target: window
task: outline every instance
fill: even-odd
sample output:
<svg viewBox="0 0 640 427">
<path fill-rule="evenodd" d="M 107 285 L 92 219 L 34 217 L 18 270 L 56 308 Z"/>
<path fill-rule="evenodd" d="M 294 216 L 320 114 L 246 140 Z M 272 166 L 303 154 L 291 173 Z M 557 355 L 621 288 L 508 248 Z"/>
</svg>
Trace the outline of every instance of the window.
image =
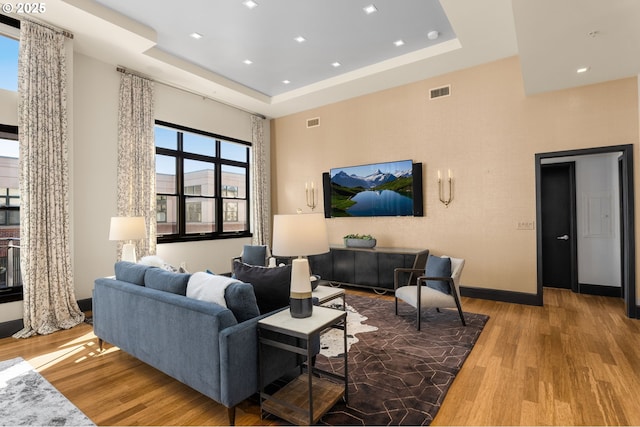
<svg viewBox="0 0 640 427">
<path fill-rule="evenodd" d="M 157 222 L 158 243 L 164 242 L 249 236 L 249 163 L 250 143 L 156 120 L 155 133 L 156 156 Z"/>
<path fill-rule="evenodd" d="M 0 74 L 0 88 L 15 92 L 17 91 L 18 77 L 18 64 L 19 32 L 19 21 L 4 15 L 0 15 L 0 70 L 3 70 Z"/>
<path fill-rule="evenodd" d="M 22 299 L 22 285 L 20 267 L 20 210 L 19 171 L 18 167 L 19 155 L 18 128 L 14 126 L 0 125 L 0 302 L 17 301 Z"/>
</svg>

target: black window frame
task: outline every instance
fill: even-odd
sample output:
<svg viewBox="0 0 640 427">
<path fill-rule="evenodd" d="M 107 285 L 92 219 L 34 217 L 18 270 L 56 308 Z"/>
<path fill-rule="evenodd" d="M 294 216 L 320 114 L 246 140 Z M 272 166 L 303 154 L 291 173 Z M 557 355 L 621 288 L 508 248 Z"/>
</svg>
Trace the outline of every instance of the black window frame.
<svg viewBox="0 0 640 427">
<path fill-rule="evenodd" d="M 177 233 L 171 234 L 157 235 L 157 244 L 191 241 L 210 240 L 251 237 L 250 226 L 250 166 L 249 161 L 252 144 L 249 142 L 180 125 L 160 120 L 155 120 L 155 125 L 175 130 L 177 135 L 176 149 L 172 149 L 155 146 L 155 154 L 176 158 L 176 174 L 175 193 L 156 192 L 156 197 L 177 197 Z M 198 195 L 195 197 L 215 200 L 215 217 L 216 231 L 200 233 L 186 233 L 187 199 L 195 195 L 185 193 L 184 176 L 184 160 L 202 161 L 214 164 L 215 176 L 215 190 L 213 196 L 204 196 Z M 223 196 L 222 185 L 222 166 L 231 166 L 244 168 L 246 172 L 245 179 L 245 197 L 231 198 Z M 246 226 L 244 231 L 222 231 L 224 222 L 224 203 L 229 200 L 246 201 Z M 187 152 L 183 151 L 183 133 L 191 133 L 209 137 L 215 140 L 216 147 L 214 156 L 205 155 Z M 246 146 L 246 162 L 221 158 L 221 145 L 222 141 L 240 144 Z"/>
</svg>

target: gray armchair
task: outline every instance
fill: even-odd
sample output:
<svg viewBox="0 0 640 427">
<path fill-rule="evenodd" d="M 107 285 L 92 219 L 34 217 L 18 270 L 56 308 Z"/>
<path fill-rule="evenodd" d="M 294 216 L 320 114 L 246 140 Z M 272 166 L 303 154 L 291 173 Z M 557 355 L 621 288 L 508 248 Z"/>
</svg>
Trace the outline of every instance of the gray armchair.
<svg viewBox="0 0 640 427">
<path fill-rule="evenodd" d="M 421 309 L 426 308 L 436 308 L 439 312 L 439 308 L 457 308 L 463 325 L 466 326 L 463 312 L 461 307 L 459 291 L 459 281 L 465 263 L 464 259 L 445 257 L 437 257 L 430 255 L 426 267 L 426 271 L 419 269 L 397 268 L 394 271 L 395 312 L 398 316 L 398 299 L 402 300 L 416 309 L 417 315 L 417 329 L 420 330 L 421 322 Z M 400 273 L 408 273 L 419 275 L 416 284 L 400 284 Z M 450 265 L 449 270 L 445 268 Z M 450 276 L 446 272 L 450 271 Z"/>
</svg>

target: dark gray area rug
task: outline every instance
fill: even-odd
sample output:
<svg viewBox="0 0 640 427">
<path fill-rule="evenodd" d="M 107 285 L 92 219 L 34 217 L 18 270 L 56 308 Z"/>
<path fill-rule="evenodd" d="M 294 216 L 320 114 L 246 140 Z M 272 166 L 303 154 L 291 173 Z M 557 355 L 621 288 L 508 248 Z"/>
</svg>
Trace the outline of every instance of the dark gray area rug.
<svg viewBox="0 0 640 427">
<path fill-rule="evenodd" d="M 32 426 L 94 426 L 95 424 L 42 376 L 27 362 L 19 357 L 14 359 L 0 362 L 0 425 L 9 426 L 27 425 Z"/>
<path fill-rule="evenodd" d="M 399 316 L 394 315 L 394 302 L 349 294 L 347 301 L 360 315 L 368 318 L 363 324 L 375 326 L 378 330 L 356 334 L 359 340 L 352 344 L 348 352 L 349 386 L 349 403 L 339 402 L 321 419 L 321 423 L 328 425 L 429 425 L 440 407 L 449 388 L 477 340 L 488 319 L 485 315 L 465 313 L 466 327 L 462 326 L 457 311 L 428 309 L 423 311 L 421 331 L 417 331 L 415 310 L 401 302 Z M 316 366 L 325 370 L 343 373 L 343 356 L 327 357 L 322 355 L 317 356 Z"/>
</svg>

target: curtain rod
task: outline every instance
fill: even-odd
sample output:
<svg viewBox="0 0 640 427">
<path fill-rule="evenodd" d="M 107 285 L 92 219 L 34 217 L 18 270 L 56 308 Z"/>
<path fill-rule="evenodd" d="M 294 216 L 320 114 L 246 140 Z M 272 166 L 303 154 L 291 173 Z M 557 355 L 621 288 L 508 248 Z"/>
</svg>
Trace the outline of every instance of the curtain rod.
<svg viewBox="0 0 640 427">
<path fill-rule="evenodd" d="M 202 94 L 198 93 L 194 91 L 163 82 L 152 79 L 141 74 L 136 72 L 133 72 L 121 66 L 117 66 L 116 69 L 119 73 L 135 75 L 139 77 L 148 79 L 153 81 L 164 86 L 182 91 L 189 94 L 201 97 L 225 106 L 233 108 L 244 112 L 258 117 L 266 121 L 266 116 L 229 104 Z"/>
<path fill-rule="evenodd" d="M 21 19 L 23 20 L 27 20 L 47 28 L 58 33 L 63 35 L 65 37 L 73 40 L 74 38 L 74 34 L 69 31 L 59 28 L 32 17 L 27 18 L 29 19 L 23 18 Z M 17 21 L 21 23 L 21 20 Z M 19 25 L 18 28 L 20 28 Z"/>
</svg>

